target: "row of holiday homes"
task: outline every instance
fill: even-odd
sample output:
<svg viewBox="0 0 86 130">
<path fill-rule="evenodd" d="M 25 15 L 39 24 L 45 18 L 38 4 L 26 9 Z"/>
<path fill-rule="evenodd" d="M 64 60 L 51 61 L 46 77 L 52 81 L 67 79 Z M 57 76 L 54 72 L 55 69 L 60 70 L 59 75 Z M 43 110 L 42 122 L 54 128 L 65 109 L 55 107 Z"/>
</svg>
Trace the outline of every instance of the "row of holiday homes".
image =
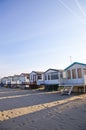
<svg viewBox="0 0 86 130">
<path fill-rule="evenodd" d="M 40 85 L 44 85 L 46 89 L 58 89 L 59 86 L 63 86 L 64 87 L 63 92 L 67 92 L 69 95 L 73 90 L 75 91 L 79 91 L 86 92 L 86 64 L 81 63 L 77 62 L 75 62 L 63 70 L 57 69 L 49 69 L 44 72 L 33 71 L 30 73 L 23 73 L 19 75 L 10 76 L 6 77 L 3 77 L 1 80 L 1 86 L 8 86 L 14 88 L 14 87 L 18 87 L 27 88 L 27 87 L 32 88 L 36 88 L 40 86 Z"/>
</svg>

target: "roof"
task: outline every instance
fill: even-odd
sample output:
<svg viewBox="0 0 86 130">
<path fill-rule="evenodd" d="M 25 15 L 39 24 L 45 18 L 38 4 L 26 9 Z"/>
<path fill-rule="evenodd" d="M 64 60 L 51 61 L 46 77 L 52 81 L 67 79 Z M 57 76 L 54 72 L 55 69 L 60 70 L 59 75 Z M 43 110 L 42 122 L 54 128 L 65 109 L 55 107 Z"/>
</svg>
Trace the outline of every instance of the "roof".
<svg viewBox="0 0 86 130">
<path fill-rule="evenodd" d="M 9 77 L 3 77 L 0 79 L 7 79 Z"/>
<path fill-rule="evenodd" d="M 31 74 L 33 72 L 39 74 L 43 74 L 45 72 L 39 71 L 32 71 Z"/>
<path fill-rule="evenodd" d="M 21 73 L 20 76 L 22 75 L 27 76 L 29 76 L 29 73 Z"/>
<path fill-rule="evenodd" d="M 77 62 L 72 63 L 71 65 L 64 69 L 65 70 L 69 69 L 70 67 L 76 64 L 86 66 L 86 64 Z"/>
<path fill-rule="evenodd" d="M 6 78 L 13 78 L 13 76 L 9 76 Z"/>
<path fill-rule="evenodd" d="M 43 73 L 45 73 L 49 71 L 50 70 L 58 72 L 62 72 L 64 70 L 58 69 L 52 69 L 50 68 Z"/>
<path fill-rule="evenodd" d="M 12 77 L 19 77 L 19 75 L 15 75 Z"/>
</svg>

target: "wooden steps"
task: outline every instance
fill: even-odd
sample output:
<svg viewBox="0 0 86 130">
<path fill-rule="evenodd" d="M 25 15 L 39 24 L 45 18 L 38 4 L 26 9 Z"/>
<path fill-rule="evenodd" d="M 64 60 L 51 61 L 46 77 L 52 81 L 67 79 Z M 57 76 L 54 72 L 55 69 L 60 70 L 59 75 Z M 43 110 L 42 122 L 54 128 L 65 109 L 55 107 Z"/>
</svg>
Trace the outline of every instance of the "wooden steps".
<svg viewBox="0 0 86 130">
<path fill-rule="evenodd" d="M 61 95 L 70 95 L 73 89 L 73 86 L 64 86 L 63 91 L 62 90 Z"/>
</svg>

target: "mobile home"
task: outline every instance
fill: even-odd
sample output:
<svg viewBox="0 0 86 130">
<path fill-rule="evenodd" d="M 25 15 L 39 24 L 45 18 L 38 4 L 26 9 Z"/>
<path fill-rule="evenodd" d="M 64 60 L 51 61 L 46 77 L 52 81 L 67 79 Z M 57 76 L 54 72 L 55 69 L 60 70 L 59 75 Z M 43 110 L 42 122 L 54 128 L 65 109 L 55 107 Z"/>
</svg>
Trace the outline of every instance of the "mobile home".
<svg viewBox="0 0 86 130">
<path fill-rule="evenodd" d="M 42 78 L 43 72 L 37 71 L 32 71 L 30 74 L 30 88 L 38 88 L 39 85 L 37 84 L 38 80 L 42 80 Z"/>
<path fill-rule="evenodd" d="M 81 63 L 77 62 L 75 62 L 66 68 L 65 69 L 63 73 L 63 78 L 60 83 L 61 86 L 64 86 L 64 91 L 63 91 L 64 93 L 66 89 L 68 94 L 69 94 L 69 96 L 72 91 L 77 92 L 78 91 L 82 92 L 86 92 L 86 64 Z"/>
<path fill-rule="evenodd" d="M 19 75 L 20 87 L 21 88 L 25 89 L 23 88 L 29 88 L 29 73 L 22 73 Z"/>
<path fill-rule="evenodd" d="M 44 81 L 45 89 L 52 90 L 58 90 L 59 85 L 60 81 L 62 78 L 62 74 L 63 70 L 55 69 L 47 69 L 49 70 L 45 71 L 43 77 L 44 77 Z"/>
</svg>

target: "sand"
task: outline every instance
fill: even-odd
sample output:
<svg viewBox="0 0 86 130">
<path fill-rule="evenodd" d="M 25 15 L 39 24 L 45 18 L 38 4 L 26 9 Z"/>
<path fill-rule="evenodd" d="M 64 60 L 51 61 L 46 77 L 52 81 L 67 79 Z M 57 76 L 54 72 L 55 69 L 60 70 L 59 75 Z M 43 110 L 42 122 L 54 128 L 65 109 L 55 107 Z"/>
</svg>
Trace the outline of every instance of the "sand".
<svg viewBox="0 0 86 130">
<path fill-rule="evenodd" d="M 62 95 L 58 92 L 47 92 L 39 90 L 24 90 L 16 89 L 4 88 L 0 88 L 0 130 L 86 130 L 86 94 L 73 94 L 69 96 L 68 95 L 60 96 Z"/>
</svg>

